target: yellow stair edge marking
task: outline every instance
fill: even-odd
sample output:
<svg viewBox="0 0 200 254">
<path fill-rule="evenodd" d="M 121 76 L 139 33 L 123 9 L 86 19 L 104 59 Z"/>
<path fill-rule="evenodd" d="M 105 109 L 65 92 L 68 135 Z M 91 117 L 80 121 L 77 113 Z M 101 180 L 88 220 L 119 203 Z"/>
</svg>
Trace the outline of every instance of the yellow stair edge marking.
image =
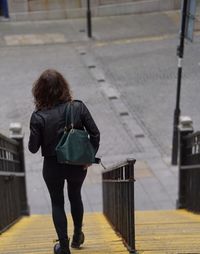
<svg viewBox="0 0 200 254">
<path fill-rule="evenodd" d="M 57 238 L 54 228 L 52 220 L 51 215 L 32 215 L 29 217 L 24 217 L 16 224 L 1 235 L 0 236 L 0 253 L 11 254 L 46 254 L 53 253 L 53 247 L 54 245 L 53 240 Z M 102 213 L 87 213 L 84 217 L 84 231 L 86 238 L 85 242 L 82 249 L 81 248 L 81 253 L 86 254 L 101 254 L 112 253 L 123 254 L 128 252 L 123 244 L 121 239 L 115 233 L 105 218 Z M 68 215 L 69 235 L 72 236 L 73 230 L 72 222 L 70 214 Z M 76 250 L 72 249 L 71 252 L 74 253 L 80 253 L 80 250 Z"/>
<path fill-rule="evenodd" d="M 171 211 L 136 211 L 135 217 L 136 227 L 136 248 L 139 254 L 182 254 L 180 253 L 200 254 L 200 215 L 191 213 L 184 210 L 175 210 Z M 33 215 L 29 217 L 24 217 L 16 224 L 0 236 L 0 249 L 2 253 L 9 254 L 47 254 L 52 253 L 53 245 L 54 245 L 53 241 L 56 237 L 51 217 L 50 215 Z M 87 213 L 84 218 L 84 231 L 86 236 L 86 240 L 81 251 L 84 254 L 104 254 L 115 253 L 119 254 L 128 253 L 121 240 L 115 233 L 101 213 Z M 69 235 L 72 235 L 73 230 L 71 217 L 68 215 L 69 227 Z M 80 253 L 80 250 L 72 250 L 72 254 Z"/>
<path fill-rule="evenodd" d="M 196 214 L 182 210 L 175 210 L 171 211 L 137 211 L 135 215 L 136 231 L 136 248 L 138 253 L 147 254 L 181 254 L 185 253 L 190 254 L 200 254 L 200 214 Z"/>
</svg>

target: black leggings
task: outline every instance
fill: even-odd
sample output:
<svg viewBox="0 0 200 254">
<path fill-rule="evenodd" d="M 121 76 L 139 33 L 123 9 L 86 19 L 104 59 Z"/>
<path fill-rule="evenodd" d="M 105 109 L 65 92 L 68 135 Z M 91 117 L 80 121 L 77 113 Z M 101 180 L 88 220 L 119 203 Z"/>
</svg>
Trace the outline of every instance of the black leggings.
<svg viewBox="0 0 200 254">
<path fill-rule="evenodd" d="M 82 166 L 77 166 L 58 164 L 55 157 L 52 157 L 44 159 L 43 173 L 44 179 L 48 189 L 51 198 L 52 210 L 52 215 L 54 224 L 59 240 L 62 241 L 68 238 L 67 225 L 67 218 L 65 213 L 64 204 L 64 188 L 65 180 L 67 181 L 68 197 L 70 202 L 71 208 L 71 212 L 75 229 L 81 229 L 82 225 L 83 217 L 84 210 L 81 195 L 81 188 L 87 172 Z"/>
</svg>

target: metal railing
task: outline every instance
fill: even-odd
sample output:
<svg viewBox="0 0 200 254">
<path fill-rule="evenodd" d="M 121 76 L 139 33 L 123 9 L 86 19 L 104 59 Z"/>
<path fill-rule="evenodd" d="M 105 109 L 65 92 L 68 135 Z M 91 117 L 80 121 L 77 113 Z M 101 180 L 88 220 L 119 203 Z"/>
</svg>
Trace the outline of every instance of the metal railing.
<svg viewBox="0 0 200 254">
<path fill-rule="evenodd" d="M 178 208 L 184 208 L 191 211 L 196 212 L 200 212 L 200 131 L 193 133 L 192 120 L 189 127 L 187 124 L 186 129 L 182 121 L 179 129 L 179 195 L 177 205 Z"/>
<path fill-rule="evenodd" d="M 103 210 L 104 214 L 116 232 L 120 234 L 123 239 L 124 243 L 128 249 L 130 253 L 136 253 L 135 246 L 135 230 L 134 207 L 134 167 L 135 161 L 134 159 L 130 159 L 120 165 L 107 170 L 102 173 L 103 191 Z"/>
<path fill-rule="evenodd" d="M 23 215 L 28 215 L 29 211 L 27 201 L 26 191 L 25 174 L 24 160 L 23 147 L 23 138 L 19 138 L 19 142 L 13 139 L 8 138 L 0 134 L 0 232 L 4 231 L 7 228 L 14 223 L 17 219 Z"/>
</svg>

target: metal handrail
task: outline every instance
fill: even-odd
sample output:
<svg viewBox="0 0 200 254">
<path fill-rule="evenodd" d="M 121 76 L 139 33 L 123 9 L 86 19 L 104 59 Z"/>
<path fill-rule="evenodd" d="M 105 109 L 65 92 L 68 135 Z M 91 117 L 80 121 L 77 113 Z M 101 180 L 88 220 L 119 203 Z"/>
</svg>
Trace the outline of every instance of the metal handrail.
<svg viewBox="0 0 200 254">
<path fill-rule="evenodd" d="M 0 214 L 0 233 L 4 231 L 23 215 L 29 215 L 29 210 L 27 201 L 26 190 L 25 170 L 24 161 L 23 137 L 18 140 L 11 139 L 0 134 L 0 193 L 0 201 L 1 205 Z"/>
<path fill-rule="evenodd" d="M 187 129 L 182 127 L 179 131 L 179 186 L 178 193 L 177 208 L 184 208 L 188 210 L 193 212 L 200 213 L 200 202 L 199 198 L 200 194 L 200 180 L 199 182 L 200 176 L 200 131 L 193 132 L 193 128 Z"/>
<path fill-rule="evenodd" d="M 134 169 L 135 159 L 130 159 L 125 162 L 123 162 L 110 168 L 106 170 L 102 173 L 103 191 L 103 211 L 105 216 L 117 233 L 121 235 L 126 246 L 130 253 L 136 253 L 135 246 L 135 237 L 134 200 Z"/>
</svg>

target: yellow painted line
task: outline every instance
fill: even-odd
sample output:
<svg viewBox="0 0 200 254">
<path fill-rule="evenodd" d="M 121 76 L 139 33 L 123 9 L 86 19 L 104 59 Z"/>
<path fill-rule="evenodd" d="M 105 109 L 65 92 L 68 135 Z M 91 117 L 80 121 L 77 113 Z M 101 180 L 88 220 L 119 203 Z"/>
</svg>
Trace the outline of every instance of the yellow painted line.
<svg viewBox="0 0 200 254">
<path fill-rule="evenodd" d="M 16 224 L 0 236 L 0 253 L 11 254 L 45 254 L 52 253 L 54 242 L 53 244 L 53 240 L 56 239 L 56 236 L 51 217 L 50 215 L 31 215 L 33 216 L 23 218 Z M 80 253 L 86 254 L 93 254 L 97 253 L 101 254 L 112 253 L 123 254 L 128 253 L 122 242 L 121 238 L 118 237 L 110 226 L 104 216 L 100 213 L 87 213 L 84 218 L 84 231 L 86 238 L 86 240 Z M 71 238 L 73 232 L 72 221 L 69 215 L 69 234 Z M 81 250 L 72 250 L 72 254 L 75 253 L 79 254 Z"/>
<path fill-rule="evenodd" d="M 177 35 L 175 34 L 164 34 L 166 35 L 156 36 L 140 37 L 134 38 L 115 40 L 105 41 L 101 41 L 94 44 L 97 47 L 103 47 L 109 45 L 123 45 L 135 43 L 142 42 L 160 41 L 163 40 L 177 37 Z"/>
<path fill-rule="evenodd" d="M 66 43 L 66 39 L 64 35 L 65 34 L 57 33 L 46 33 L 44 34 L 26 34 L 8 35 L 4 36 L 4 40 L 7 46 L 11 46 L 28 45 L 41 45 L 49 43 Z"/>
<path fill-rule="evenodd" d="M 124 45 L 136 43 L 159 41 L 165 40 L 167 39 L 178 38 L 178 34 L 164 34 L 166 35 L 154 36 L 142 37 L 132 38 L 126 39 L 128 38 L 116 40 L 103 41 L 99 41 L 95 43 L 94 44 L 95 47 L 103 47 L 111 45 Z M 200 31 L 195 31 L 194 34 L 194 36 L 198 36 L 200 35 Z M 194 39 L 195 41 L 195 38 Z"/>
<path fill-rule="evenodd" d="M 175 210 L 173 211 L 142 211 L 136 212 L 135 221 L 136 219 L 136 248 L 139 253 L 148 254 L 179 254 L 183 253 L 192 254 L 200 254 L 200 215 L 191 213 L 184 210 Z"/>
</svg>

